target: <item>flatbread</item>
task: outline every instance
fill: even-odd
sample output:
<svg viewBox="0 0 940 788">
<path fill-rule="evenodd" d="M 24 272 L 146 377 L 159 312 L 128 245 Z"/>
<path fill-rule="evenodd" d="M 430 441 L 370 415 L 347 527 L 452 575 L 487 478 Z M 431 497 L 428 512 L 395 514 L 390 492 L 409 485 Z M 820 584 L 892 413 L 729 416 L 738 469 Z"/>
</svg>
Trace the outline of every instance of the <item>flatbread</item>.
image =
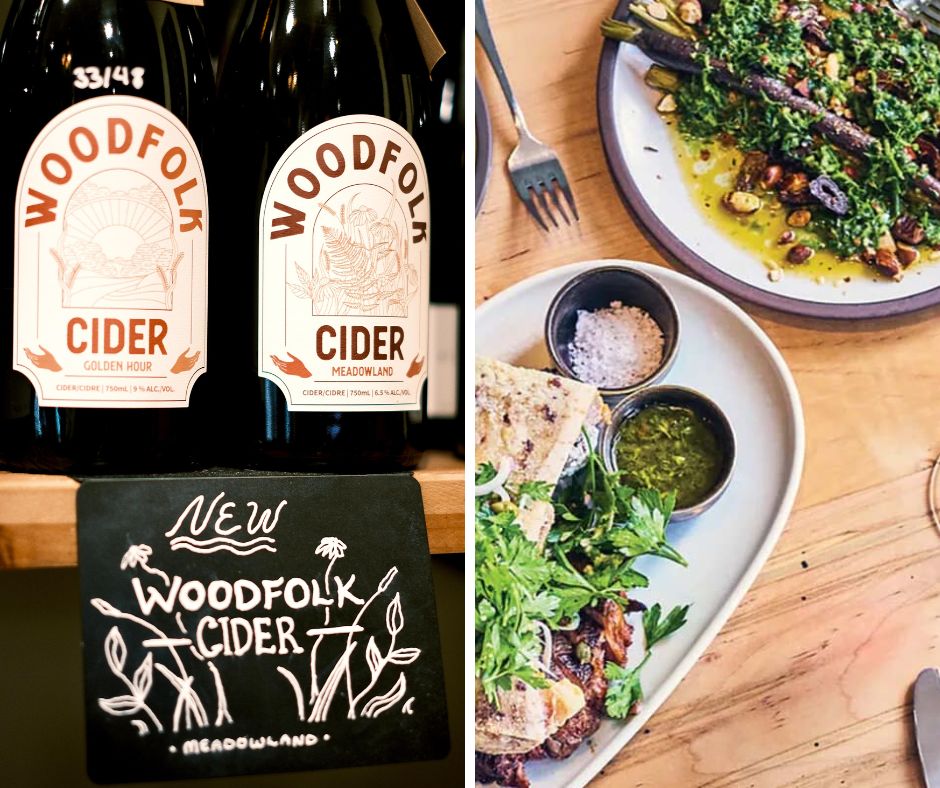
<svg viewBox="0 0 940 788">
<path fill-rule="evenodd" d="M 550 681 L 547 689 L 536 689 L 522 682 L 517 682 L 511 690 L 497 690 L 498 709 L 488 702 L 478 683 L 475 706 L 475 750 L 489 754 L 522 754 L 528 752 L 539 745 L 556 732 L 572 717 L 585 707 L 583 690 L 566 678 L 559 681 Z"/>
<path fill-rule="evenodd" d="M 541 481 L 555 486 L 561 475 L 567 458 L 581 435 L 582 427 L 605 409 L 596 387 L 541 371 L 522 368 L 479 356 L 476 360 L 475 415 L 476 464 L 490 463 L 496 467 L 508 456 L 514 464 L 509 480 L 514 485 L 527 481 Z M 533 541 L 543 543 L 554 518 L 553 507 L 545 502 L 532 502 L 520 511 L 519 520 L 524 532 Z"/>
</svg>

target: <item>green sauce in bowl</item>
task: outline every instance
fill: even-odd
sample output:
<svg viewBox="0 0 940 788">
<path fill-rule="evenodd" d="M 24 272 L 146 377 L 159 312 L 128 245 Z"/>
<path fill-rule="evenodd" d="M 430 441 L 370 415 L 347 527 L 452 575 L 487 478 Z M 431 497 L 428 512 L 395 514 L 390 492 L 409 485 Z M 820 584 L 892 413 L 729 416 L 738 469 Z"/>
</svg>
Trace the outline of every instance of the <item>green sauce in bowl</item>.
<svg viewBox="0 0 940 788">
<path fill-rule="evenodd" d="M 651 404 L 623 421 L 618 432 L 615 447 L 617 466 L 629 484 L 677 494 L 676 506 L 681 509 L 698 504 L 711 493 L 719 479 L 725 464 L 724 451 L 709 423 L 692 409 L 681 405 Z"/>
</svg>

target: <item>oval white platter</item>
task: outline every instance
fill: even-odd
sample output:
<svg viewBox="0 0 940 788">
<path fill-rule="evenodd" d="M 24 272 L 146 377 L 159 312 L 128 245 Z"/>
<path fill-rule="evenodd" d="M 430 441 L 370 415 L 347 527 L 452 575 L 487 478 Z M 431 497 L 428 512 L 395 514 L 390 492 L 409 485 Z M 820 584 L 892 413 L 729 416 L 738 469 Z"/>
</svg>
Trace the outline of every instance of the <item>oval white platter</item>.
<svg viewBox="0 0 940 788">
<path fill-rule="evenodd" d="M 655 277 L 674 298 L 680 315 L 681 333 L 677 362 L 662 383 L 693 387 L 715 400 L 733 425 L 737 442 L 736 470 L 729 488 L 715 506 L 698 519 L 669 526 L 669 539 L 688 560 L 688 568 L 657 559 L 642 559 L 637 568 L 650 578 L 650 587 L 635 595 L 640 601 L 661 603 L 665 611 L 679 604 L 692 603 L 686 626 L 658 645 L 643 671 L 642 682 L 646 698 L 638 715 L 625 721 L 606 720 L 591 740 L 567 760 L 533 762 L 526 767 L 534 786 L 583 786 L 632 739 L 687 674 L 737 606 L 771 552 L 790 514 L 800 481 L 804 455 L 804 422 L 797 388 L 781 355 L 756 323 L 726 297 L 690 278 L 660 266 L 615 260 L 599 260 L 560 267 L 529 278 L 494 296 L 476 310 L 476 354 L 532 368 L 550 367 L 542 328 L 551 298 L 571 278 L 593 267 L 611 264 L 637 268 Z"/>
<path fill-rule="evenodd" d="M 848 284 L 835 275 L 827 283 L 818 283 L 809 277 L 785 274 L 779 282 L 771 282 L 762 259 L 724 234 L 720 228 L 709 222 L 687 186 L 674 150 L 674 136 L 655 107 L 661 95 L 643 82 L 651 61 L 635 46 L 607 40 L 603 46 L 598 75 L 597 96 L 600 132 L 610 169 L 621 194 L 647 229 L 680 262 L 708 282 L 737 297 L 778 310 L 817 318 L 866 319 L 911 312 L 940 303 L 940 263 L 925 265 L 909 272 L 900 283 L 877 277 L 853 277 Z M 628 19 L 630 0 L 620 0 L 613 16 L 618 19 Z"/>
</svg>

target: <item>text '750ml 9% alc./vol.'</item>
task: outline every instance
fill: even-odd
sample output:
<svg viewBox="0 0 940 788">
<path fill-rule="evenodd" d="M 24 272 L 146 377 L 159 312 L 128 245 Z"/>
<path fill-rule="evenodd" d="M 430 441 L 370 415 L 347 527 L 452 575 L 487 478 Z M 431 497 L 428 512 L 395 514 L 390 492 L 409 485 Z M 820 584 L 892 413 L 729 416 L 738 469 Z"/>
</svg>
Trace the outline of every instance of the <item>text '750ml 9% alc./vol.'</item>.
<svg viewBox="0 0 940 788">
<path fill-rule="evenodd" d="M 207 368 L 207 184 L 201 156 L 209 130 L 212 72 L 201 26 L 192 7 L 156 0 L 20 0 L 5 27 L 0 64 L 0 100 L 6 149 L 0 171 L 0 263 L 6 314 L 0 340 L 0 462 L 7 467 L 42 470 L 167 470 L 189 467 L 201 428 L 191 406 L 204 393 L 200 378 Z"/>
</svg>

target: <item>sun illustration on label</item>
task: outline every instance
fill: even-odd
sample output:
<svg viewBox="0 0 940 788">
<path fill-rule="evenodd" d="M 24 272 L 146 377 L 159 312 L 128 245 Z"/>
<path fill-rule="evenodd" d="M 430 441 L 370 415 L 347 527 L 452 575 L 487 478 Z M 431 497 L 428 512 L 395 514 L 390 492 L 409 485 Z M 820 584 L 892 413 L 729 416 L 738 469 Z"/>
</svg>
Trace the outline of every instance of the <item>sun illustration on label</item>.
<svg viewBox="0 0 940 788">
<path fill-rule="evenodd" d="M 345 201 L 336 195 L 320 206 L 321 210 L 315 228 L 315 259 L 312 273 L 295 262 L 297 283 L 287 283 L 294 296 L 311 301 L 313 315 L 367 315 L 395 317 L 407 317 L 410 303 L 418 293 L 420 284 L 419 272 L 409 259 L 409 243 L 398 198 L 384 190 L 360 186 L 352 188 L 354 193 Z"/>
<path fill-rule="evenodd" d="M 59 244 L 51 253 L 57 264 L 63 307 L 129 308 L 171 310 L 179 265 L 183 258 L 174 236 L 173 217 L 168 201 L 159 187 L 145 175 L 129 170 L 115 169 L 96 174 L 87 180 L 74 192 L 67 205 Z"/>
</svg>

